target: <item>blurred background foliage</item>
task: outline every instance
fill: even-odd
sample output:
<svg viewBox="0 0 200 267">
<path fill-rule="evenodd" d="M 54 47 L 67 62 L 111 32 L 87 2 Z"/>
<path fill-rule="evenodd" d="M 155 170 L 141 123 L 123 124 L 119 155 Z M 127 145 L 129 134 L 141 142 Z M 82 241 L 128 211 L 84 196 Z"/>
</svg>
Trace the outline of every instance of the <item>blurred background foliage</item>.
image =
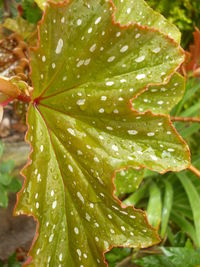
<svg viewBox="0 0 200 267">
<path fill-rule="evenodd" d="M 191 42 L 193 38 L 192 34 L 194 30 L 195 26 L 199 28 L 200 26 L 200 1 L 196 0 L 146 0 L 147 3 L 154 9 L 165 16 L 170 21 L 176 25 L 180 30 L 182 33 L 182 46 L 186 49 Z"/>
<path fill-rule="evenodd" d="M 15 164 L 13 160 L 4 161 L 3 158 L 3 153 L 4 147 L 2 143 L 0 141 L 0 207 L 5 208 L 8 206 L 8 194 L 11 193 L 16 193 L 21 189 L 22 185 L 21 181 L 17 177 L 13 175 L 13 172 Z"/>
</svg>

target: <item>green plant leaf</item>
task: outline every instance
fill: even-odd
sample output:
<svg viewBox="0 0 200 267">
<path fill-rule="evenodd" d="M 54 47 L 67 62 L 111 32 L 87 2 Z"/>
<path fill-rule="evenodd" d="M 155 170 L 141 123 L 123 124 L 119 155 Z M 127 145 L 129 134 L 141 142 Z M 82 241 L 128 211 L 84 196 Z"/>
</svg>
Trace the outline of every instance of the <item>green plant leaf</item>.
<svg viewBox="0 0 200 267">
<path fill-rule="evenodd" d="M 5 208 L 7 207 L 8 203 L 8 197 L 7 192 L 5 188 L 5 187 L 0 184 L 0 207 Z"/>
<path fill-rule="evenodd" d="M 147 209 L 147 214 L 148 220 L 150 224 L 158 229 L 161 221 L 162 206 L 161 193 L 160 189 L 159 188 L 156 184 L 157 183 L 152 183 L 150 189 L 150 195 L 148 204 Z"/>
<path fill-rule="evenodd" d="M 176 42 L 180 43 L 181 35 L 181 34 L 177 27 L 171 23 L 160 14 L 151 9 L 144 0 L 125 1 L 117 0 L 113 0 L 114 4 L 115 4 L 117 9 L 116 16 L 117 21 L 118 21 L 122 24 L 127 24 L 134 21 L 143 26 L 152 27 L 150 28 L 158 29 L 165 34 L 166 34 L 173 38 Z"/>
<path fill-rule="evenodd" d="M 168 248 L 162 247 L 161 250 L 163 253 L 163 255 L 159 255 L 147 256 L 142 258 L 135 261 L 139 266 L 144 267 L 182 267 L 184 262 L 184 267 L 190 267 L 199 266 L 200 262 L 200 250 L 196 250 L 187 248 L 180 248 L 172 247 Z"/>
<path fill-rule="evenodd" d="M 21 17 L 18 17 L 14 19 L 12 18 L 7 18 L 2 26 L 8 29 L 13 32 L 17 33 L 25 39 L 30 38 L 30 37 L 36 29 L 35 25 L 32 24 L 27 21 Z"/>
<path fill-rule="evenodd" d="M 143 179 L 144 173 L 144 169 L 138 170 L 131 168 L 123 170 L 122 169 L 119 173 L 118 171 L 114 180 L 115 186 L 116 186 L 116 190 L 115 195 L 118 197 L 122 195 L 135 192 L 138 188 L 140 184 Z"/>
<path fill-rule="evenodd" d="M 13 170 L 14 169 L 14 165 L 15 165 L 13 160 L 7 160 L 9 161 L 4 161 L 0 163 L 0 172 L 4 174 L 9 173 L 11 173 Z"/>
<path fill-rule="evenodd" d="M 167 181 L 165 181 L 165 192 L 163 205 L 162 210 L 161 230 L 161 237 L 164 238 L 167 228 L 170 215 L 173 203 L 173 188 L 171 184 Z"/>
<path fill-rule="evenodd" d="M 27 118 L 29 127 L 27 138 L 33 147 L 28 166 L 23 173 L 27 177 L 16 210 L 16 214 L 27 213 L 36 217 L 39 223 L 37 239 L 30 254 L 32 258 L 32 266 L 44 265 L 51 266 L 104 266 L 105 261 L 102 254 L 113 246 L 146 247 L 159 241 L 155 231 L 147 224 L 145 214 L 131 207 L 123 208 L 116 199 L 112 197 L 114 189 L 113 182 L 116 172 L 129 166 L 133 168 L 144 167 L 160 172 L 171 170 L 179 171 L 188 167 L 190 163 L 188 147 L 178 135 L 167 117 L 150 113 L 140 114 L 131 110 L 129 100 L 150 84 L 159 84 L 167 81 L 184 59 L 184 55 L 179 45 L 158 31 L 135 24 L 123 27 L 114 20 L 112 4 L 106 0 L 88 1 L 77 0 L 57 5 L 49 4 L 40 27 L 40 42 L 37 49 L 33 49 L 31 55 L 32 80 L 34 88 Z M 135 60 L 143 54 L 146 58 L 141 64 Z M 161 70 L 166 73 L 161 76 Z"/>
<path fill-rule="evenodd" d="M 0 173 L 0 184 L 7 186 L 8 185 L 11 183 L 12 177 L 10 174 L 7 173 L 3 174 L 5 173 Z"/>
<path fill-rule="evenodd" d="M 185 190 L 187 194 L 190 204 L 193 214 L 194 221 L 195 227 L 196 232 L 197 246 L 200 247 L 200 213 L 199 209 L 200 201 L 200 196 L 198 192 L 193 184 L 190 180 L 186 173 L 179 173 L 181 174 L 177 174 L 177 175 Z"/>
<path fill-rule="evenodd" d="M 109 267 L 116 266 L 116 263 L 121 261 L 123 259 L 127 257 L 131 254 L 131 249 L 129 248 L 113 248 L 110 252 L 106 254 L 106 259 L 109 263 Z"/>
<path fill-rule="evenodd" d="M 22 185 L 21 181 L 17 178 L 13 178 L 11 182 L 6 188 L 8 192 L 10 192 L 17 193 L 22 187 Z"/>
<path fill-rule="evenodd" d="M 23 16 L 28 22 L 36 24 L 41 18 L 42 16 L 42 11 L 39 9 L 34 0 L 24 0 L 23 2 L 22 0 Z"/>
<path fill-rule="evenodd" d="M 197 244 L 197 238 L 196 234 L 195 229 L 192 223 L 187 220 L 182 216 L 180 215 L 182 214 L 176 213 L 172 210 L 171 215 L 171 216 L 173 220 L 180 228 L 183 232 L 188 234 L 192 239 L 194 242 L 195 243 Z"/>
<path fill-rule="evenodd" d="M 124 204 L 130 206 L 136 206 L 138 202 L 142 199 L 147 195 L 148 189 L 150 182 L 151 181 L 148 181 L 146 182 L 140 186 L 140 187 L 135 193 L 131 194 L 128 198 L 123 201 Z"/>
<path fill-rule="evenodd" d="M 141 112 L 146 112 L 144 111 L 151 110 L 153 113 L 158 114 L 169 114 L 171 110 L 182 98 L 184 94 L 184 90 L 185 84 L 184 78 L 179 74 L 177 73 L 172 76 L 172 77 L 169 82 L 165 85 L 149 87 L 145 92 L 138 95 L 133 101 L 133 107 Z"/>
</svg>

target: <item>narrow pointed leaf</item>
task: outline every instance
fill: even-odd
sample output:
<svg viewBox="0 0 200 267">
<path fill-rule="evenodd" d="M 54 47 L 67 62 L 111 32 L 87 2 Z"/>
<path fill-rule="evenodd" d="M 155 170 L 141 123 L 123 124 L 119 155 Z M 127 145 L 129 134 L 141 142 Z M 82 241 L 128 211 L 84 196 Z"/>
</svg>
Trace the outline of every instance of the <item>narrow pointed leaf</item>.
<svg viewBox="0 0 200 267">
<path fill-rule="evenodd" d="M 184 59 L 184 55 L 180 45 L 158 31 L 135 24 L 124 27 L 114 21 L 113 6 L 110 2 L 101 0 L 93 1 L 74 0 L 63 4 L 49 4 L 40 27 L 38 48 L 33 50 L 31 55 L 32 80 L 34 88 L 28 114 L 28 124 L 29 128 L 27 137 L 32 147 L 29 164 L 23 173 L 27 177 L 15 213 L 26 213 L 34 215 L 38 221 L 38 233 L 31 253 L 33 266 L 45 265 L 50 266 L 104 266 L 103 253 L 113 246 L 146 247 L 159 241 L 154 229 L 147 224 L 146 214 L 131 207 L 123 208 L 113 196 L 114 186 L 113 181 L 117 171 L 128 166 L 133 168 L 144 167 L 161 172 L 172 170 L 178 171 L 188 167 L 190 161 L 188 148 L 184 141 L 180 138 L 167 117 L 150 113 L 140 114 L 131 110 L 130 99 L 150 84 L 159 84 L 167 81 Z M 136 60 L 141 54 L 146 57 L 142 64 Z M 166 73 L 160 76 L 161 69 Z"/>
<path fill-rule="evenodd" d="M 198 248 L 200 245 L 200 213 L 199 209 L 200 201 L 200 196 L 198 192 L 193 184 L 190 180 L 186 173 L 179 173 L 181 174 L 177 174 L 177 175 L 185 190 L 187 194 L 189 200 L 193 215 L 196 232 L 197 242 Z"/>
<path fill-rule="evenodd" d="M 141 186 L 140 187 L 136 192 L 131 195 L 126 199 L 122 202 L 126 205 L 131 206 L 136 206 L 139 201 L 145 197 L 147 194 L 148 196 L 148 190 L 150 182 L 151 181 L 148 181 L 146 182 Z"/>
<path fill-rule="evenodd" d="M 168 224 L 171 211 L 173 202 L 173 188 L 170 182 L 166 181 L 165 182 L 165 191 L 163 204 L 162 211 L 161 229 L 161 234 L 160 234 L 163 239 L 166 233 Z"/>
<path fill-rule="evenodd" d="M 195 229 L 192 223 L 179 214 L 180 213 L 174 212 L 172 209 L 171 217 L 172 217 L 174 222 L 179 226 L 181 230 L 189 235 L 195 244 L 198 244 L 198 242 Z"/>
<path fill-rule="evenodd" d="M 160 225 L 161 217 L 162 206 L 161 193 L 160 188 L 155 184 L 157 183 L 152 183 L 151 187 L 150 188 L 150 195 L 148 204 L 147 208 L 147 212 L 148 220 L 150 224 L 158 229 L 159 225 Z"/>
</svg>

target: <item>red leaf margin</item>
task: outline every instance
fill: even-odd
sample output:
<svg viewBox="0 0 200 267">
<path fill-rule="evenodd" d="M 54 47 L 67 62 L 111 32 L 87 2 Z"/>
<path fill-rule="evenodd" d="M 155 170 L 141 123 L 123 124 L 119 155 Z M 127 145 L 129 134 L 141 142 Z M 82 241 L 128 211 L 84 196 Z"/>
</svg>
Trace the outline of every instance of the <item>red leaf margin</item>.
<svg viewBox="0 0 200 267">
<path fill-rule="evenodd" d="M 170 127 L 175 133 L 184 146 L 185 145 L 187 149 L 187 155 L 190 163 L 191 161 L 191 155 L 189 147 L 183 138 L 179 134 L 173 125 L 172 121 L 170 119 L 170 115 L 158 115 L 149 110 L 142 113 L 133 108 L 132 102 L 141 94 L 148 90 L 149 86 L 158 86 L 164 83 L 149 83 L 148 85 L 141 89 L 141 91 L 135 96 L 129 100 L 130 109 L 136 114 L 139 115 L 144 114 L 142 115 L 148 114 L 154 117 L 158 117 L 167 118 L 169 122 Z M 19 201 L 20 195 L 23 191 L 25 186 L 26 177 L 23 171 L 32 163 L 30 157 L 33 152 L 33 147 L 30 142 L 27 138 L 30 127 L 28 123 L 28 117 L 30 105 L 32 104 L 36 106 L 40 97 L 29 102 L 29 106 L 27 111 L 26 118 L 27 131 L 25 135 L 25 140 L 30 146 L 30 150 L 27 162 L 23 168 L 20 173 L 24 179 L 24 182 L 21 190 L 17 193 L 17 197 L 15 206 L 13 212 L 13 216 L 17 216 L 21 213 L 15 211 L 17 207 Z M 163 35 L 167 39 L 175 45 L 177 45 L 177 43 L 174 39 L 162 32 L 155 28 L 149 28 L 151 27 L 141 25 L 135 22 L 130 23 L 125 25 L 121 25 L 120 23 L 116 21 L 115 16 L 116 11 L 117 13 L 117 9 L 113 1 L 114 0 L 109 0 L 110 3 L 114 10 L 112 14 L 112 21 L 113 25 L 117 26 L 121 29 L 128 29 L 131 25 L 135 25 L 142 30 L 148 30 L 154 32 L 162 33 Z M 30 217 L 31 215 L 36 222 L 36 231 L 30 248 L 28 252 L 28 258 L 26 262 L 21 266 L 25 266 L 31 263 L 32 258 L 29 254 L 33 247 L 39 235 L 39 222 L 36 216 L 30 212 L 28 213 L 22 213 Z M 123 169 L 127 169 L 134 166 L 127 166 L 126 168 L 122 168 L 115 170 L 112 177 L 113 191 L 112 195 L 122 209 L 126 209 L 128 206 L 123 204 L 121 200 L 115 196 L 116 189 L 114 181 L 116 177 L 116 173 L 121 171 Z M 43 13 L 42 19 L 39 22 L 37 27 L 38 31 L 38 35 L 37 46 L 29 48 L 30 51 L 37 51 L 40 46 L 40 25 L 42 25 L 47 12 L 47 6 Z M 161 241 L 159 236 L 155 228 L 150 225 L 148 221 L 146 212 L 139 209 L 137 209 L 132 206 L 133 211 L 141 212 L 144 216 L 144 218 L 148 226 L 154 230 L 158 240 L 158 241 L 151 245 L 153 246 Z M 46 2 L 53 7 L 53 8 L 67 6 L 71 0 L 65 0 L 61 2 L 56 3 L 49 0 Z M 103 251 L 104 262 L 108 267 L 108 263 L 106 262 L 105 255 L 108 252 L 114 247 L 125 247 L 123 246 L 111 246 L 107 250 Z M 166 82 L 167 84 L 175 72 L 179 69 L 183 62 L 168 76 Z M 29 54 L 30 76 L 31 78 L 32 72 L 30 52 Z M 185 55 L 185 52 L 178 43 L 178 48 L 181 53 Z M 146 168 L 146 165 L 139 165 L 138 169 Z M 167 169 L 159 174 L 163 174 L 170 171 L 170 169 Z M 189 169 L 191 167 L 191 163 L 188 166 Z M 32 99 L 32 90 L 30 99 Z"/>
</svg>

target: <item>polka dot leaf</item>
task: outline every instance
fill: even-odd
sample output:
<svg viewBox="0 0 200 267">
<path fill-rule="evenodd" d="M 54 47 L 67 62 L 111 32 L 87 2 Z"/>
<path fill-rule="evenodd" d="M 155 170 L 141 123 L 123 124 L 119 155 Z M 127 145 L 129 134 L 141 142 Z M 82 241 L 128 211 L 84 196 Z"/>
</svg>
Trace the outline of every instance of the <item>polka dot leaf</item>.
<svg viewBox="0 0 200 267">
<path fill-rule="evenodd" d="M 115 195 L 120 198 L 124 196 L 123 195 L 132 193 L 136 191 L 141 183 L 143 179 L 144 173 L 144 169 L 139 169 L 139 170 L 131 168 L 127 168 L 129 169 L 123 169 L 120 171 L 116 173 L 116 178 L 115 176 L 114 183 L 116 188 L 115 191 Z"/>
<path fill-rule="evenodd" d="M 133 108 L 140 112 L 144 112 L 149 110 L 153 112 L 155 114 L 169 114 L 172 109 L 182 98 L 184 94 L 185 90 L 184 91 L 185 85 L 185 80 L 180 74 L 176 73 L 175 73 L 167 84 L 165 84 L 158 86 L 150 86 L 148 89 L 143 92 L 138 94 L 132 102 Z"/>
<path fill-rule="evenodd" d="M 162 15 L 155 11 L 149 6 L 148 5 L 145 0 L 113 0 L 114 3 L 116 7 L 116 19 L 123 25 L 125 25 L 132 22 L 137 22 L 138 24 L 160 30 L 163 33 L 168 35 L 175 40 L 180 43 L 181 38 L 181 34 L 178 28 L 168 20 L 162 16 Z"/>
<path fill-rule="evenodd" d="M 156 232 L 147 222 L 145 213 L 130 207 L 123 207 L 114 195 L 114 180 L 117 173 L 130 167 L 140 176 L 143 167 L 159 172 L 178 171 L 187 168 L 190 163 L 188 147 L 175 130 L 167 116 L 163 115 L 155 115 L 151 112 L 141 113 L 132 109 L 131 99 L 139 95 L 149 85 L 166 83 L 184 59 L 184 54 L 178 43 L 159 31 L 135 23 L 123 26 L 116 22 L 114 14 L 115 7 L 112 1 L 94 0 L 76 0 L 58 4 L 49 4 L 39 28 L 39 46 L 31 51 L 31 76 L 34 89 L 32 94 L 27 117 L 28 130 L 27 137 L 32 149 L 28 163 L 23 173 L 26 178 L 23 189 L 18 196 L 18 202 L 15 212 L 17 214 L 25 213 L 34 216 L 38 222 L 37 233 L 30 253 L 31 259 L 30 266 L 70 266 L 79 267 L 107 266 L 103 254 L 113 246 L 139 247 L 148 247 L 160 241 Z"/>
</svg>

